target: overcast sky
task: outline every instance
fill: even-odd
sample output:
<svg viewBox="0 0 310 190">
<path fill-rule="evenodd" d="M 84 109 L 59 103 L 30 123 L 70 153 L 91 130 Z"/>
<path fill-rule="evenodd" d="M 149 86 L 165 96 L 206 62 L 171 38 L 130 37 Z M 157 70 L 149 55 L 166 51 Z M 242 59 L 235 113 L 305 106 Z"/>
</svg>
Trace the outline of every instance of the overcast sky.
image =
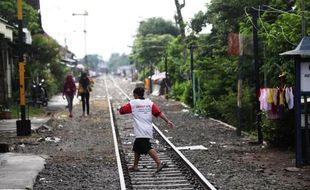
<svg viewBox="0 0 310 190">
<path fill-rule="evenodd" d="M 85 56 L 84 23 L 84 17 L 86 20 L 86 50 L 87 54 L 99 54 L 107 61 L 112 53 L 124 53 L 129 54 L 131 49 L 127 46 L 131 46 L 140 21 L 153 17 L 161 17 L 167 20 L 174 21 L 174 17 L 176 10 L 174 0 L 40 0 L 42 20 L 43 27 L 45 31 L 62 45 L 67 44 L 69 48 L 79 59 Z M 185 8 L 181 9 L 185 21 L 189 21 L 199 10 L 206 11 L 206 4 L 210 0 L 187 0 Z M 89 16 L 73 16 L 72 13 L 83 14 L 86 10 Z"/>
</svg>

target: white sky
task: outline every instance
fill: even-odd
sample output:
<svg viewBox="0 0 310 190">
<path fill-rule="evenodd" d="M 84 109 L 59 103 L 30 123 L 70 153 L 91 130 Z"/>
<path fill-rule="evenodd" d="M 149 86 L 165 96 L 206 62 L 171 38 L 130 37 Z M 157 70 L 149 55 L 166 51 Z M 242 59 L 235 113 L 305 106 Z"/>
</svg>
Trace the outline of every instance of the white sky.
<svg viewBox="0 0 310 190">
<path fill-rule="evenodd" d="M 124 53 L 129 54 L 131 48 L 127 47 L 132 45 L 140 21 L 153 17 L 160 17 L 174 22 L 174 17 L 176 10 L 174 0 L 40 0 L 43 29 L 59 43 L 64 46 L 66 41 L 68 47 L 79 59 L 85 56 L 84 23 L 84 17 L 86 20 L 86 48 L 87 54 L 97 54 L 102 56 L 104 60 L 108 60 L 112 53 Z M 186 0 L 186 6 L 181 10 L 185 21 L 189 21 L 199 10 L 206 11 L 206 4 L 210 0 Z M 89 16 L 72 16 L 73 13 L 84 13 L 86 10 Z M 181 0 L 179 2 L 184 2 Z"/>
</svg>

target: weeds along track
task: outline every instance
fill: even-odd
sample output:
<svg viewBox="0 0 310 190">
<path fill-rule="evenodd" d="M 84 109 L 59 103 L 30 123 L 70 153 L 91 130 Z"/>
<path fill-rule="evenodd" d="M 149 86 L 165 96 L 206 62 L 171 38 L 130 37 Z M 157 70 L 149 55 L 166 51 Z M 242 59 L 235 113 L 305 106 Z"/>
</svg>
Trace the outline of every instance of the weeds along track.
<svg viewBox="0 0 310 190">
<path fill-rule="evenodd" d="M 134 86 L 121 86 L 110 76 L 105 76 L 105 84 L 110 106 L 111 126 L 115 129 L 114 136 L 115 147 L 119 170 L 120 181 L 122 189 L 157 189 L 176 189 L 180 190 L 203 189 L 216 189 L 185 157 L 165 136 L 157 127 L 157 126 L 153 124 L 155 134 L 151 144 L 157 151 L 161 160 L 168 164 L 160 172 L 156 173 L 156 167 L 154 162 L 149 155 L 142 155 L 139 164 L 139 171 L 129 172 L 128 169 L 133 164 L 134 156 L 132 149 L 134 138 L 132 122 L 130 114 L 120 116 L 117 109 L 123 104 L 129 101 L 130 97 L 126 94 L 133 91 Z"/>
</svg>

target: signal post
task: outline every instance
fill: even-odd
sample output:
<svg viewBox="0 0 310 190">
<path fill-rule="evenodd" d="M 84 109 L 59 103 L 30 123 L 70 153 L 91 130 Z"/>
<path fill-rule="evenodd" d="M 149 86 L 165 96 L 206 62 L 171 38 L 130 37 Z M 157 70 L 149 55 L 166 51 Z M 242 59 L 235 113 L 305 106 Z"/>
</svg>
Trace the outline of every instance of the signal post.
<svg viewBox="0 0 310 190">
<path fill-rule="evenodd" d="M 19 72 L 19 87 L 20 91 L 19 95 L 20 111 L 20 120 L 16 120 L 17 132 L 17 136 L 26 136 L 31 135 L 31 121 L 26 119 L 26 110 L 25 89 L 25 82 L 24 78 L 25 68 L 25 63 L 23 53 L 24 55 L 23 40 L 23 19 L 22 4 L 22 0 L 17 0 L 17 8 L 18 28 L 18 52 Z"/>
</svg>

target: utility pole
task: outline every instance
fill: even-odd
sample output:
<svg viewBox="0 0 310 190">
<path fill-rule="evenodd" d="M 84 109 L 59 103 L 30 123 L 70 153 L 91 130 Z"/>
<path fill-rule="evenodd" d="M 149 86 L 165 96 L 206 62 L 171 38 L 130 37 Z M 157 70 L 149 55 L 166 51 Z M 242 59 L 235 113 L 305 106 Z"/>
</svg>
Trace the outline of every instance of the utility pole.
<svg viewBox="0 0 310 190">
<path fill-rule="evenodd" d="M 258 13 L 255 9 L 253 12 L 253 44 L 254 56 L 255 82 L 255 92 L 256 102 L 255 107 L 256 123 L 256 127 L 258 134 L 258 143 L 261 144 L 263 143 L 263 135 L 261 125 L 261 124 L 260 103 L 257 97 L 257 96 L 259 93 L 260 89 L 260 85 L 259 68 L 260 68 L 259 61 L 259 52 L 258 33 L 258 27 L 257 23 L 258 17 Z"/>
<path fill-rule="evenodd" d="M 16 122 L 17 130 L 17 136 L 24 136 L 31 135 L 31 122 L 30 120 L 26 120 L 26 110 L 25 89 L 25 82 L 24 78 L 25 68 L 24 56 L 23 35 L 23 19 L 22 4 L 22 0 L 17 0 L 17 8 L 18 28 L 18 52 L 19 72 L 19 83 L 20 91 L 19 95 L 20 105 L 20 112 L 21 120 L 17 120 Z"/>
<path fill-rule="evenodd" d="M 190 65 L 190 69 L 191 81 L 192 85 L 193 101 L 193 106 L 195 106 L 196 102 L 196 92 L 195 88 L 196 88 L 195 84 L 194 69 L 194 60 L 193 55 L 194 47 L 192 44 L 190 47 L 190 59 L 191 57 L 190 61 L 191 61 Z"/>
<path fill-rule="evenodd" d="M 167 52 L 165 52 L 165 78 L 166 82 L 165 87 L 166 85 L 165 90 L 166 88 L 165 94 L 168 94 L 168 73 L 167 75 L 168 71 L 168 64 L 167 63 L 168 59 L 167 55 L 168 57 Z"/>
<path fill-rule="evenodd" d="M 305 13 L 304 15 L 305 9 L 305 1 L 303 0 L 301 0 L 301 4 L 302 14 L 302 24 L 301 22 L 302 26 L 302 37 L 305 37 L 306 35 L 306 28 Z"/>
<path fill-rule="evenodd" d="M 238 72 L 238 82 L 237 86 L 238 91 L 237 100 L 237 123 L 238 121 L 236 133 L 239 138 L 241 135 L 242 121 L 241 117 L 242 118 L 242 85 L 243 81 L 242 76 L 242 71 L 243 59 L 243 55 L 239 55 Z"/>
<path fill-rule="evenodd" d="M 152 80 L 153 70 L 153 65 L 151 60 L 150 63 L 150 82 L 149 80 L 150 84 L 149 82 L 150 87 L 149 85 L 150 90 L 150 94 L 152 94 L 153 86 Z"/>
<path fill-rule="evenodd" d="M 306 162 L 309 162 L 310 160 L 310 146 L 309 131 L 308 110 L 308 105 L 307 107 L 308 102 L 308 100 L 307 102 L 308 96 L 306 95 L 303 96 L 304 102 L 304 111 L 305 135 L 306 136 L 305 139 L 306 148 L 305 149 L 305 158 Z M 301 0 L 301 10 L 302 14 L 301 21 L 301 26 L 302 38 L 303 38 L 307 35 L 306 32 L 306 27 L 307 29 L 305 18 L 305 1 L 303 0 Z"/>
<path fill-rule="evenodd" d="M 73 13 L 72 16 L 83 16 L 84 18 L 84 31 L 83 29 L 84 35 L 84 44 L 85 58 L 84 56 L 85 60 L 85 64 L 88 64 L 87 53 L 87 40 L 86 36 L 87 37 L 86 22 L 86 16 L 88 16 L 88 12 L 86 11 L 83 12 L 85 13 Z"/>
</svg>

